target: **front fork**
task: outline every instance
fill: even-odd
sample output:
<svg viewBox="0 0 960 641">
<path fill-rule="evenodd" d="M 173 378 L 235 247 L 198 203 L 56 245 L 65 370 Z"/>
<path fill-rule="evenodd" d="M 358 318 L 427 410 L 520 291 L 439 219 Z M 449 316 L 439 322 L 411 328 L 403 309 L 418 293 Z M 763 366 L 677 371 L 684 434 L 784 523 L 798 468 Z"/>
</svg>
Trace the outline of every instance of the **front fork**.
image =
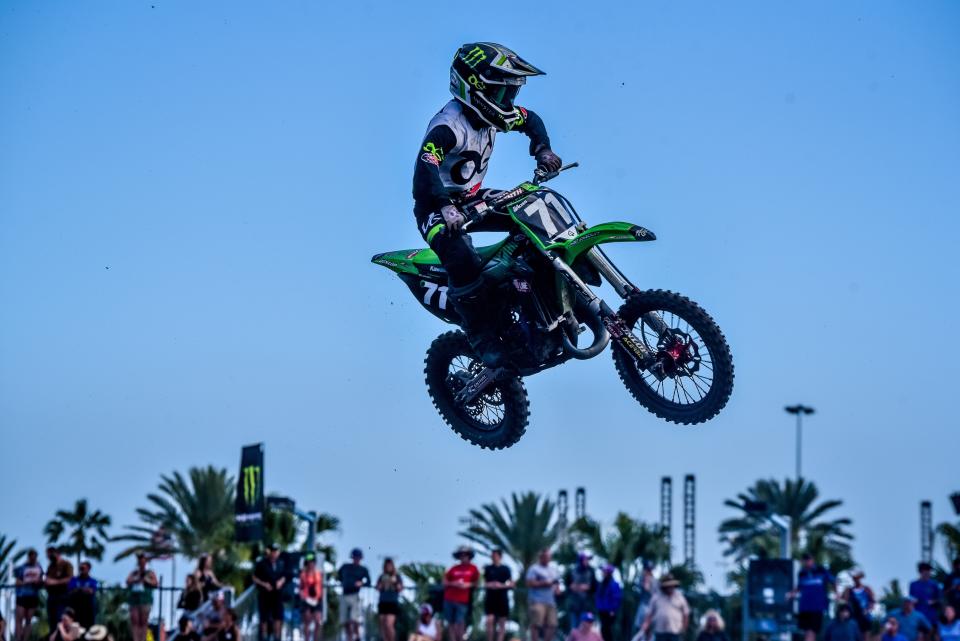
<svg viewBox="0 0 960 641">
<path fill-rule="evenodd" d="M 642 369 L 649 369 L 656 362 L 656 355 L 634 336 L 629 327 L 607 303 L 598 297 L 567 263 L 551 252 L 548 257 L 556 270 L 563 275 L 587 303 L 592 312 L 598 313 L 612 339 L 618 343 L 622 349 L 635 358 Z M 612 286 L 621 298 L 626 299 L 636 288 L 596 245 L 587 251 L 586 258 Z M 649 312 L 643 315 L 644 321 L 660 336 L 670 329 L 657 312 Z"/>
</svg>

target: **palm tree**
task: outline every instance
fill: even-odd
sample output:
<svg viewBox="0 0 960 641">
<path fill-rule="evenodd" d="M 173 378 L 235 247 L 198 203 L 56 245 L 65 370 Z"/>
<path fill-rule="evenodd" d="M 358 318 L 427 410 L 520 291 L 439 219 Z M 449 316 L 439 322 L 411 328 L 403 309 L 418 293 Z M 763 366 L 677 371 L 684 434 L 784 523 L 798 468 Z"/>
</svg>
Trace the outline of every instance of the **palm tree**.
<svg viewBox="0 0 960 641">
<path fill-rule="evenodd" d="M 133 544 L 119 553 L 114 560 L 120 560 L 142 550 L 152 555 L 178 554 L 194 559 L 206 553 L 212 554 L 215 560 L 230 550 L 233 541 L 235 488 L 233 479 L 226 470 L 208 466 L 204 468 L 191 467 L 186 478 L 178 472 L 162 477 L 157 492 L 147 496 L 150 507 L 136 509 L 142 524 L 127 526 L 127 533 L 112 539 Z M 170 535 L 168 544 L 157 533 L 162 531 Z"/>
<path fill-rule="evenodd" d="M 263 541 L 270 543 L 276 543 L 283 549 L 289 549 L 294 547 L 298 541 L 306 537 L 306 523 L 302 521 L 292 512 L 286 509 L 268 508 L 264 513 L 263 524 L 264 532 Z M 314 524 L 315 546 L 313 551 L 320 554 L 323 559 L 334 561 L 335 552 L 332 545 L 324 543 L 319 540 L 324 533 L 338 531 L 340 526 L 339 518 L 329 513 L 318 513 Z M 254 557 L 262 553 L 261 544 L 254 543 L 252 547 Z M 306 551 L 306 543 L 304 539 L 302 548 Z"/>
<path fill-rule="evenodd" d="M 14 553 L 17 541 L 15 539 L 7 541 L 7 535 L 0 535 L 0 586 L 9 582 L 10 571 L 12 567 L 21 557 L 25 555 L 25 549 Z"/>
<path fill-rule="evenodd" d="M 329 532 L 338 532 L 340 528 L 340 519 L 334 515 L 323 512 L 317 514 L 317 519 L 315 523 L 315 534 L 317 538 L 315 546 L 315 551 L 332 563 L 335 562 L 335 550 L 332 544 L 321 542 L 322 534 Z"/>
<path fill-rule="evenodd" d="M 416 562 L 412 563 L 403 564 L 397 569 L 400 573 L 411 581 L 415 590 L 416 598 L 416 603 L 421 603 L 427 601 L 429 597 L 429 588 L 435 585 L 442 584 L 445 571 L 445 567 L 440 564 L 426 562 L 424 563 Z"/>
<path fill-rule="evenodd" d="M 669 546 L 660 526 L 650 524 L 631 517 L 622 511 L 615 516 L 611 530 L 604 531 L 599 522 L 586 518 L 577 521 L 572 528 L 575 533 L 579 535 L 580 543 L 594 554 L 617 568 L 626 585 L 631 584 L 642 570 L 642 561 L 661 562 L 669 557 Z"/>
<path fill-rule="evenodd" d="M 48 544 L 59 545 L 62 539 L 66 542 L 58 546 L 65 555 L 76 555 L 78 567 L 83 556 L 101 562 L 105 549 L 105 545 L 110 539 L 107 530 L 112 524 L 112 518 L 98 510 L 90 510 L 87 499 L 77 499 L 72 511 L 58 510 L 53 518 L 46 525 L 44 529 Z"/>
<path fill-rule="evenodd" d="M 821 563 L 828 564 L 835 572 L 852 566 L 850 543 L 854 537 L 847 529 L 853 522 L 848 518 L 829 518 L 828 513 L 843 505 L 841 500 L 818 501 L 820 494 L 814 483 L 801 478 L 796 481 L 787 479 L 782 484 L 772 478 L 759 480 L 734 500 L 725 500 L 725 505 L 741 512 L 738 516 L 723 521 L 719 527 L 720 541 L 728 546 L 724 553 L 741 563 L 755 555 L 773 557 L 779 552 L 778 536 L 766 517 L 769 513 L 789 518 L 791 545 L 795 558 L 808 551 Z M 759 513 L 755 508 L 764 504 L 768 513 Z"/>
<path fill-rule="evenodd" d="M 942 538 L 944 546 L 944 550 L 947 556 L 948 563 L 960 557 L 960 520 L 955 523 L 943 522 L 937 526 L 936 533 Z M 950 497 L 956 511 L 960 511 L 960 492 L 952 493 Z"/>
<path fill-rule="evenodd" d="M 488 554 L 494 549 L 500 549 L 521 568 L 524 574 L 537 558 L 539 551 L 552 547 L 560 537 L 558 525 L 554 517 L 555 505 L 550 499 L 533 492 L 526 492 L 519 495 L 513 492 L 509 502 L 505 499 L 498 503 L 488 503 L 470 511 L 467 520 L 469 524 L 459 535 L 475 544 Z"/>
</svg>

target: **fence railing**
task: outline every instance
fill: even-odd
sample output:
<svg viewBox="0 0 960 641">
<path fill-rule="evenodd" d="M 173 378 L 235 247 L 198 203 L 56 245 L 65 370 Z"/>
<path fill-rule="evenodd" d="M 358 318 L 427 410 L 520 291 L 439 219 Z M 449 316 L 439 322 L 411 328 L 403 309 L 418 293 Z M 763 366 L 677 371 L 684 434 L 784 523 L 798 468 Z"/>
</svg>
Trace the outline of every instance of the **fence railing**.
<svg viewBox="0 0 960 641">
<path fill-rule="evenodd" d="M 154 632 L 153 641 L 160 641 L 162 626 L 166 641 L 175 641 L 178 617 L 184 613 L 194 620 L 198 629 L 203 629 L 210 620 L 213 608 L 209 600 L 194 612 L 186 612 L 176 607 L 184 588 L 160 585 L 154 592 L 151 616 Z M 101 586 L 97 591 L 97 622 L 106 625 L 116 641 L 130 640 L 127 598 L 130 590 L 124 586 Z M 407 587 L 401 591 L 401 615 L 397 622 L 399 640 L 406 639 L 405 626 L 415 624 L 417 608 L 424 602 L 430 602 L 440 617 L 442 612 L 442 585 Z M 230 587 L 225 589 L 225 606 L 235 609 L 244 641 L 256 640 L 259 623 L 257 589 L 251 585 L 237 596 Z M 342 589 L 338 583 L 327 582 L 323 591 L 324 639 L 342 639 L 337 618 Z M 361 639 L 378 639 L 377 612 L 379 593 L 374 587 L 362 587 L 359 593 L 362 616 Z M 285 603 L 284 638 L 290 641 L 300 641 L 300 604 L 295 591 L 289 590 Z M 521 606 L 526 600 L 526 590 L 522 587 L 510 590 L 511 631 L 519 631 L 526 626 L 526 611 Z M 8 634 L 13 633 L 15 585 L 0 585 L 0 611 L 8 623 Z M 34 639 L 43 639 L 47 632 L 44 594 L 41 590 L 40 607 L 36 613 L 37 623 L 33 635 Z M 477 630 L 483 611 L 483 587 L 474 589 L 471 620 Z M 632 612 L 621 612 L 619 639 L 629 639 L 633 628 Z M 561 595 L 558 604 L 562 622 L 567 611 Z"/>
</svg>

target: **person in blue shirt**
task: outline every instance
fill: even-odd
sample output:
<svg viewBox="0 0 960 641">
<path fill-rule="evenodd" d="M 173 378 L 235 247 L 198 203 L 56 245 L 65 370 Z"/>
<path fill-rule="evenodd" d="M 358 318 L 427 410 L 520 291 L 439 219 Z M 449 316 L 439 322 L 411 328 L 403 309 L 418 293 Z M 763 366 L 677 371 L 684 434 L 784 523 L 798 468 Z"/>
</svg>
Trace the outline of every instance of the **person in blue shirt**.
<svg viewBox="0 0 960 641">
<path fill-rule="evenodd" d="M 79 574 L 71 578 L 68 584 L 68 602 L 76 614 L 76 621 L 81 627 L 88 629 L 94 624 L 96 611 L 96 593 L 99 586 L 98 581 L 91 576 L 90 572 L 92 567 L 90 561 L 84 561 L 79 564 Z"/>
<path fill-rule="evenodd" d="M 862 641 L 859 625 L 852 617 L 851 607 L 845 603 L 841 603 L 836 610 L 836 618 L 828 625 L 824 634 L 824 641 Z"/>
<path fill-rule="evenodd" d="M 615 569 L 613 565 L 607 564 L 603 569 L 603 577 L 597 588 L 596 595 L 596 605 L 601 624 L 601 634 L 604 641 L 613 641 L 614 635 L 614 626 L 617 614 L 620 608 L 622 597 L 622 590 L 620 584 L 614 579 L 613 574 Z"/>
<path fill-rule="evenodd" d="M 910 583 L 909 594 L 916 599 L 916 609 L 926 617 L 931 626 L 936 626 L 938 618 L 938 611 L 942 597 L 942 587 L 939 582 L 932 579 L 932 567 L 930 563 L 920 562 L 917 567 L 920 577 Z"/>
<path fill-rule="evenodd" d="M 815 641 L 823 625 L 824 614 L 829 604 L 828 594 L 834 587 L 836 581 L 834 576 L 825 568 L 817 564 L 810 553 L 803 553 L 802 558 L 802 567 L 798 574 L 797 583 L 797 588 L 788 595 L 792 598 L 798 598 L 798 615 L 797 620 L 798 628 L 803 631 L 805 641 Z"/>
<path fill-rule="evenodd" d="M 944 605 L 942 617 L 937 626 L 937 636 L 939 641 L 960 641 L 960 619 L 958 619 L 957 612 L 953 605 Z"/>
<path fill-rule="evenodd" d="M 932 631 L 932 627 L 926 617 L 919 612 L 915 607 L 916 603 L 916 599 L 909 595 L 903 597 L 902 607 L 890 613 L 891 616 L 895 618 L 898 624 L 899 633 L 905 637 L 907 641 L 925 641 Z"/>
<path fill-rule="evenodd" d="M 899 622 L 897 618 L 891 615 L 886 619 L 881 640 L 882 641 L 908 641 L 904 635 L 900 633 L 899 626 Z"/>
</svg>

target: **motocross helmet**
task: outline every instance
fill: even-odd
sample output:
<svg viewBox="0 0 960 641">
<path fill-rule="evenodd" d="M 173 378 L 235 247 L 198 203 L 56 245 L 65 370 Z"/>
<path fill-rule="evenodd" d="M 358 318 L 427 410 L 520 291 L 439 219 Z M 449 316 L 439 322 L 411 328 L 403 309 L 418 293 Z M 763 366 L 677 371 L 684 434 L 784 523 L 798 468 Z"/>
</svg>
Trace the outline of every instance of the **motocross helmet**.
<svg viewBox="0 0 960 641">
<path fill-rule="evenodd" d="M 450 89 L 455 98 L 475 112 L 484 122 L 500 131 L 509 131 L 523 122 L 523 116 L 519 108 L 515 106 L 514 101 L 521 86 L 525 83 L 528 76 L 545 75 L 542 71 L 524 60 L 511 50 L 496 43 L 481 42 L 464 44 L 455 54 L 451 67 Z"/>
</svg>

